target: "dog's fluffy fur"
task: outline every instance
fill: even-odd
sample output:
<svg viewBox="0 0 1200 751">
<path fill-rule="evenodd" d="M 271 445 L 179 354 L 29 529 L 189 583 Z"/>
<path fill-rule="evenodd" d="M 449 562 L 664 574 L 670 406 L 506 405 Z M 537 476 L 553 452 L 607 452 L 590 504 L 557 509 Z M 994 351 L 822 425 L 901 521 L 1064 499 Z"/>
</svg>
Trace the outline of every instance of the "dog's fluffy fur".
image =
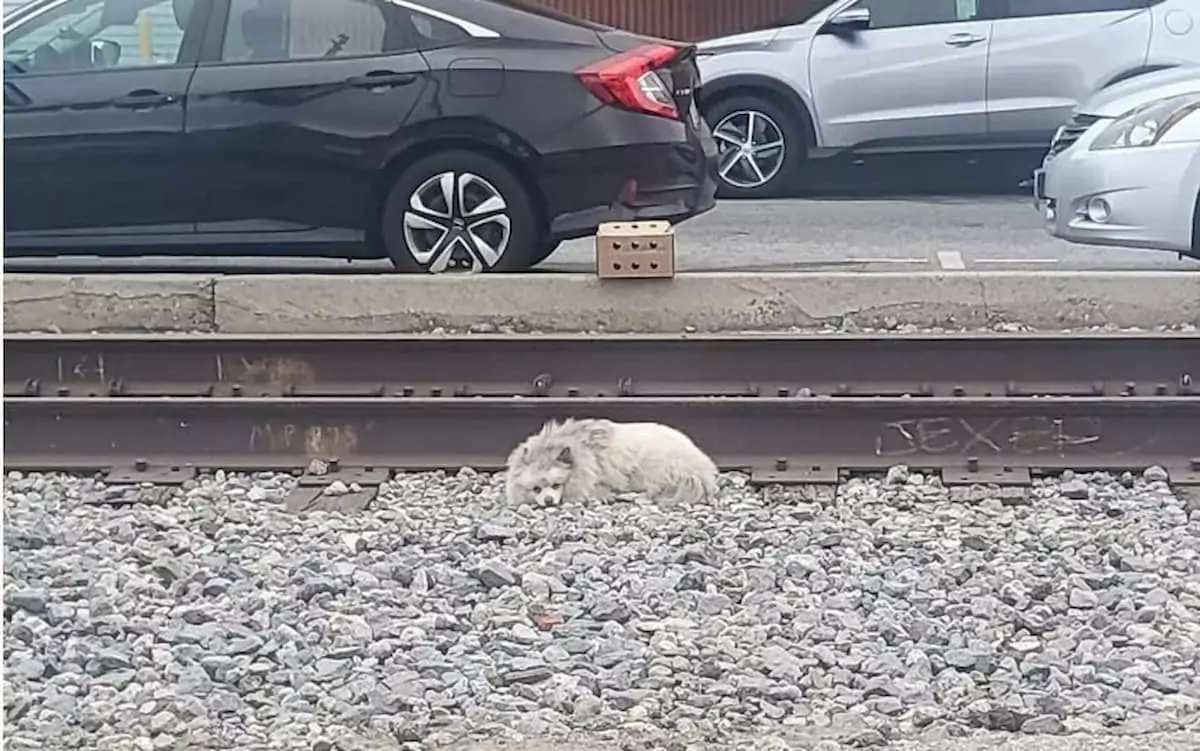
<svg viewBox="0 0 1200 751">
<path fill-rule="evenodd" d="M 717 468 L 711 459 L 684 434 L 675 428 L 657 423 L 620 423 L 599 419 L 568 419 L 562 422 L 548 421 L 540 431 L 520 443 L 507 460 L 506 491 L 509 502 L 515 504 L 531 503 L 544 506 L 603 499 L 622 493 L 641 493 L 668 504 L 697 502 L 712 497 L 717 491 Z"/>
</svg>

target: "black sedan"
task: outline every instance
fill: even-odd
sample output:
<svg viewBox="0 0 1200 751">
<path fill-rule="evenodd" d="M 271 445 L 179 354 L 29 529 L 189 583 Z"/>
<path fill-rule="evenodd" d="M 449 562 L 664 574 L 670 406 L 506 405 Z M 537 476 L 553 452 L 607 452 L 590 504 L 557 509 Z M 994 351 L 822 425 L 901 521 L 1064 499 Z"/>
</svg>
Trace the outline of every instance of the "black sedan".
<svg viewBox="0 0 1200 751">
<path fill-rule="evenodd" d="M 592 234 L 601 221 L 640 219 L 680 221 L 714 206 L 716 147 L 692 100 L 698 78 L 692 46 L 625 33 L 513 0 L 37 0 L 4 19 L 5 256 L 271 254 L 391 259 L 399 270 L 419 272 L 519 270 L 543 261 L 560 241 Z"/>
</svg>

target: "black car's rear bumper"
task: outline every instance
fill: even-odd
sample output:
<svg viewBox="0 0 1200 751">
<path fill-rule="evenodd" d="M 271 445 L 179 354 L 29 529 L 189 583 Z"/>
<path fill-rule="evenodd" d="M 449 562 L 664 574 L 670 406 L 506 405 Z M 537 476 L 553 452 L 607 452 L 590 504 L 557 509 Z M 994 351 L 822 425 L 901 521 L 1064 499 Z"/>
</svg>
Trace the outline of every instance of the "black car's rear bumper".
<svg viewBox="0 0 1200 751">
<path fill-rule="evenodd" d="M 613 146 L 576 152 L 543 160 L 538 179 L 545 200 L 549 234 L 556 241 L 591 235 L 602 222 L 661 219 L 676 223 L 712 209 L 716 203 L 717 178 L 716 151 L 690 142 Z"/>
</svg>

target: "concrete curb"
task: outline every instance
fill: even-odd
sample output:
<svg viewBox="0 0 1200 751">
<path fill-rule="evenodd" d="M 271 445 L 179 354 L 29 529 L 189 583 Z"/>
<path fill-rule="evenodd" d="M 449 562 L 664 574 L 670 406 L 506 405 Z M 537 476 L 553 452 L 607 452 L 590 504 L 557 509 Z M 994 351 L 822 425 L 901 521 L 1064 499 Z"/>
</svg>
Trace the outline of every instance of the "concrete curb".
<svg viewBox="0 0 1200 751">
<path fill-rule="evenodd" d="M 915 327 L 977 330 L 1007 324 L 1042 330 L 1100 327 L 1149 328 L 1200 324 L 1200 272 L 1013 272 L 879 273 L 690 273 L 668 280 L 603 281 L 583 274 L 529 274 L 482 277 L 402 277 L 394 275 L 256 275 L 234 276 L 176 275 L 6 275 L 4 283 L 5 330 L 65 332 L 208 331 L 231 333 L 374 333 L 448 331 L 573 331 L 650 332 Z"/>
<path fill-rule="evenodd" d="M 198 275 L 108 275 L 4 274 L 3 309 L 5 331 L 60 331 L 64 333 L 140 331 L 211 331 L 215 320 L 213 301 L 214 279 Z"/>
</svg>

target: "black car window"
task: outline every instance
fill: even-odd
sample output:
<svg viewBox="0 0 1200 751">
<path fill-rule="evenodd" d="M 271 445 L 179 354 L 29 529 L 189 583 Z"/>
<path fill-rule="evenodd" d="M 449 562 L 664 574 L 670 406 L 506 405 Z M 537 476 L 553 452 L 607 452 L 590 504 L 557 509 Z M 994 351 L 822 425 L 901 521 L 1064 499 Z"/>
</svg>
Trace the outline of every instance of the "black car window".
<svg viewBox="0 0 1200 751">
<path fill-rule="evenodd" d="M 418 44 L 422 49 L 427 49 L 458 44 L 470 39 L 470 35 L 459 26 L 441 19 L 415 12 L 408 14 Z"/>
<path fill-rule="evenodd" d="M 1119 11 L 1137 10 L 1148 7 L 1148 0 L 1008 0 L 1002 17 L 1011 18 Z"/>
<path fill-rule="evenodd" d="M 231 0 L 230 9 L 221 60 L 229 62 L 257 62 L 376 55 L 412 49 L 411 31 L 396 23 L 404 12 L 384 0 Z"/>
<path fill-rule="evenodd" d="M 870 29 L 883 29 L 951 23 L 974 20 L 980 17 L 979 0 L 860 0 L 849 7 L 869 9 L 871 14 Z"/>
<path fill-rule="evenodd" d="M 178 60 L 192 4 L 189 0 L 69 0 L 63 4 L 49 6 L 45 11 L 26 14 L 4 34 L 5 74 L 79 72 L 99 69 L 126 68 L 175 64 Z"/>
</svg>

